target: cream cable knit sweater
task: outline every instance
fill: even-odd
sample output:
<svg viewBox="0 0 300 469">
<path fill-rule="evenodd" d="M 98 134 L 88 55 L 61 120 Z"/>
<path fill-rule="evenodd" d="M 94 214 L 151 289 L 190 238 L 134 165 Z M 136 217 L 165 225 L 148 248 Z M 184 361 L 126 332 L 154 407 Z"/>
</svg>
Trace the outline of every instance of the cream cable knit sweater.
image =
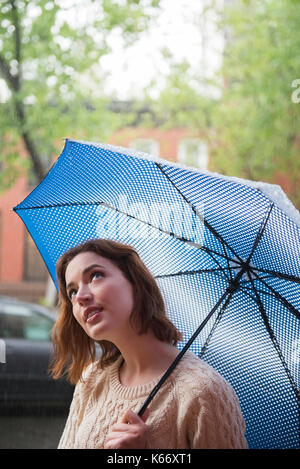
<svg viewBox="0 0 300 469">
<path fill-rule="evenodd" d="M 147 448 L 155 449 L 238 448 L 248 448 L 244 435 L 245 427 L 237 396 L 229 384 L 212 368 L 188 350 L 175 369 L 154 398 L 149 407 L 150 413 L 147 422 L 149 429 L 149 437 Z M 87 368 L 84 374 L 84 381 L 79 381 L 75 389 L 69 415 L 58 448 L 80 448 L 103 449 L 111 426 L 120 421 L 125 412 L 129 409 L 137 412 L 162 375 L 151 382 L 134 387 L 126 387 L 119 382 L 119 368 L 123 357 L 119 357 L 116 362 L 103 370 L 97 370 L 95 364 Z"/>
</svg>

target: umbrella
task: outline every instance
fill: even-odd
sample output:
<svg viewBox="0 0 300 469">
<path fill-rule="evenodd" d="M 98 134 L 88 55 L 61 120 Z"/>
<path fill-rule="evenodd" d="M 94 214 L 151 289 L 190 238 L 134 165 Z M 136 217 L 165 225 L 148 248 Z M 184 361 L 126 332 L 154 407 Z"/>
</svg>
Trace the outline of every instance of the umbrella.
<svg viewBox="0 0 300 469">
<path fill-rule="evenodd" d="M 300 335 L 300 216 L 279 186 L 227 177 L 206 171 L 201 171 L 138 152 L 118 147 L 66 139 L 63 152 L 44 179 L 14 210 L 23 220 L 43 258 L 55 283 L 55 262 L 69 248 L 92 238 L 108 238 L 134 246 L 144 262 L 155 277 L 165 299 L 167 314 L 184 336 L 179 348 L 183 354 L 187 347 L 220 372 L 231 384 L 239 398 L 247 429 L 246 436 L 250 448 L 299 448 L 300 393 L 299 389 Z"/>
</svg>

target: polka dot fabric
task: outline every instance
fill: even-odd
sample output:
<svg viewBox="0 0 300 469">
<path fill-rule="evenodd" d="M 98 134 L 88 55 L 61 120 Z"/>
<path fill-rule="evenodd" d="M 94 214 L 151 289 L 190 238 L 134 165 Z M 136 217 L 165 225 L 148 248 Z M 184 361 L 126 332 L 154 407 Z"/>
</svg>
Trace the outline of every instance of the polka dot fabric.
<svg viewBox="0 0 300 469">
<path fill-rule="evenodd" d="M 165 299 L 167 314 L 183 334 L 183 340 L 178 347 L 182 349 L 190 337 L 219 301 L 223 299 L 192 344 L 190 349 L 222 374 L 230 383 L 238 395 L 246 424 L 246 436 L 250 448 L 299 448 L 300 373 L 300 224 L 290 218 L 278 203 L 257 187 L 211 173 L 188 168 L 123 148 L 77 141 L 67 140 L 63 152 L 45 178 L 27 198 L 14 209 L 24 222 L 43 258 L 54 281 L 56 261 L 69 248 L 92 238 L 109 238 L 134 246 L 156 279 Z"/>
</svg>

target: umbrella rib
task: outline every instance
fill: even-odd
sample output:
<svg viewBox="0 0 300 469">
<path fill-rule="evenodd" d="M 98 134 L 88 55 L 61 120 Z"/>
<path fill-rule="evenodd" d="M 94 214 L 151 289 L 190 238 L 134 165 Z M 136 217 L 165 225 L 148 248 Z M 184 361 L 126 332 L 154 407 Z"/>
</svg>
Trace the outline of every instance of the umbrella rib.
<svg viewBox="0 0 300 469">
<path fill-rule="evenodd" d="M 247 274 L 252 284 L 253 289 L 256 296 L 256 301 L 258 305 L 265 327 L 269 335 L 272 342 L 281 362 L 290 382 L 299 404 L 300 404 L 300 392 L 293 378 L 286 362 L 279 344 L 272 328 L 269 321 L 267 314 L 260 297 L 255 286 L 252 278 L 250 273 Z"/>
<path fill-rule="evenodd" d="M 277 299 L 275 295 L 273 293 L 261 290 L 260 289 L 256 287 L 257 291 L 262 294 L 265 294 L 272 297 L 273 298 Z M 246 281 L 241 283 L 240 284 L 241 289 L 252 291 L 252 287 L 249 286 L 249 287 L 244 284 Z M 249 285 L 249 281 L 247 281 L 247 282 Z"/>
<path fill-rule="evenodd" d="M 234 250 L 225 240 L 209 223 L 198 211 L 193 205 L 184 195 L 163 169 L 161 164 L 156 162 L 155 163 L 155 164 L 169 181 L 187 203 L 198 218 L 203 222 L 205 226 L 214 236 L 220 240 L 221 244 L 227 246 L 240 262 L 242 262 L 242 260 L 239 256 Z"/>
<path fill-rule="evenodd" d="M 276 299 L 277 299 L 293 314 L 294 314 L 297 319 L 300 319 L 300 311 L 298 310 L 281 295 L 272 287 L 256 274 L 255 272 L 251 271 L 253 275 L 271 291 Z"/>
<path fill-rule="evenodd" d="M 168 274 L 164 274 L 155 276 L 156 279 L 161 278 L 167 278 L 176 276 L 181 275 L 186 275 L 204 273 L 216 273 L 223 272 L 225 268 L 213 268 L 209 269 L 203 269 L 187 271 L 181 271 L 174 273 Z M 237 269 L 240 267 L 228 267 L 231 269 Z"/>
<path fill-rule="evenodd" d="M 251 298 L 255 301 L 256 301 L 256 298 L 249 293 L 252 292 L 253 292 L 253 288 L 248 287 L 244 286 L 241 286 L 240 289 L 240 291 Z M 256 287 L 256 291 L 261 294 L 267 295 L 271 297 L 276 299 L 276 296 L 270 292 L 268 292 L 261 290 Z"/>
<path fill-rule="evenodd" d="M 206 247 L 180 236 L 176 235 L 175 233 L 164 230 L 134 216 L 120 210 L 104 202 L 92 201 L 94 202 L 75 202 L 55 204 L 51 204 L 39 206 L 29 207 L 14 208 L 14 210 L 21 210 L 51 208 L 65 207 L 78 206 L 82 206 L 101 205 L 122 214 L 148 226 L 183 242 L 206 252 L 210 255 L 212 253 L 224 258 L 228 261 L 228 260 L 232 260 L 227 255 L 223 255 L 216 251 L 210 249 Z M 220 265 L 214 258 L 215 257 L 211 256 L 216 263 Z"/>
<path fill-rule="evenodd" d="M 273 277 L 269 275 L 265 275 L 267 276 L 258 277 L 261 279 L 272 279 Z M 240 286 L 241 285 L 249 284 L 249 280 L 244 280 L 240 282 Z M 250 270 L 251 272 L 251 269 Z"/>
<path fill-rule="evenodd" d="M 39 206 L 28 207 L 14 208 L 15 211 L 20 210 L 36 209 L 51 208 L 65 207 L 80 206 L 84 206 L 101 205 L 114 211 L 133 219 L 150 227 L 158 230 L 163 233 L 173 237 L 177 239 L 200 249 L 203 249 L 203 246 L 199 245 L 199 244 L 180 236 L 176 235 L 175 233 L 164 230 L 134 216 L 120 210 L 116 208 L 105 202 L 94 201 L 92 202 L 69 202 L 57 204 L 51 204 Z M 209 249 L 207 248 L 204 250 L 209 251 Z"/>
<path fill-rule="evenodd" d="M 233 280 L 231 268 L 229 262 L 228 254 L 227 253 L 224 245 L 222 243 L 222 246 L 224 253 L 226 257 L 226 260 L 229 272 L 231 282 Z"/>
<path fill-rule="evenodd" d="M 223 273 L 228 280 L 229 278 L 227 274 L 226 274 L 225 270 L 221 265 L 215 258 L 209 250 L 207 251 L 209 255 L 210 255 L 213 260 L 219 267 L 223 272 Z M 230 278 L 232 278 L 231 273 L 231 272 L 229 269 L 230 274 Z M 229 267 L 229 264 L 228 265 Z"/>
<path fill-rule="evenodd" d="M 215 330 L 218 325 L 229 302 L 230 301 L 233 294 L 233 292 L 230 292 L 224 304 L 219 312 L 213 325 L 210 331 L 202 348 L 199 357 L 202 358 L 206 352 L 210 341 Z"/>
<path fill-rule="evenodd" d="M 286 274 L 282 273 L 282 272 L 264 269 L 259 268 L 251 266 L 251 270 L 254 271 L 259 272 L 266 273 L 274 277 L 280 278 L 286 280 L 297 283 L 300 283 L 300 277 L 294 276 L 295 275 Z"/>
<path fill-rule="evenodd" d="M 272 210 L 274 206 L 274 203 L 272 203 L 267 214 L 266 213 L 265 219 L 262 223 L 259 229 L 255 240 L 250 254 L 249 255 L 247 261 L 248 266 L 249 264 L 249 263 L 262 237 L 266 227 L 268 221 Z"/>
<path fill-rule="evenodd" d="M 211 253 L 223 258 L 229 261 L 236 262 L 238 262 L 234 259 L 230 258 L 227 256 L 209 248 L 205 246 L 199 246 L 199 249 L 203 250 L 208 253 L 210 254 Z M 231 268 L 230 266 L 229 268 Z"/>
<path fill-rule="evenodd" d="M 83 206 L 96 205 L 100 205 L 104 203 L 100 202 L 94 201 L 92 202 L 68 202 L 52 204 L 47 204 L 28 207 L 18 207 L 18 206 L 13 208 L 14 211 L 27 210 L 31 209 L 30 210 L 46 208 L 68 207 L 75 206 Z"/>
</svg>

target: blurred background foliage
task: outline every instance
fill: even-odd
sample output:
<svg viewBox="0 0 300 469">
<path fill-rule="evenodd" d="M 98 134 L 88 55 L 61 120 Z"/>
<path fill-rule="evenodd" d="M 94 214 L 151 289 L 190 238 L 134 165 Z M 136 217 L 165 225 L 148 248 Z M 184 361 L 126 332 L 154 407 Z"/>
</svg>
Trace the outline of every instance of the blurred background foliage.
<svg viewBox="0 0 300 469">
<path fill-rule="evenodd" d="M 141 126 L 188 127 L 202 131 L 209 148 L 209 169 L 229 175 L 273 182 L 288 178 L 289 196 L 295 205 L 300 209 L 300 103 L 292 99 L 296 79 L 300 78 L 300 4 L 298 0 L 235 0 L 223 2 L 207 0 L 203 15 L 213 9 L 217 28 L 224 36 L 223 63 L 216 76 L 204 79 L 203 73 L 192 73 L 189 62 L 177 63 L 170 52 L 162 46 L 163 59 L 170 65 L 170 73 L 155 99 L 152 92 L 157 83 L 154 79 L 145 89 L 143 98 L 133 100 L 126 112 L 113 112 L 111 104 L 114 97 L 105 95 L 102 81 L 107 78 L 95 64 L 110 51 L 107 39 L 111 31 L 117 29 L 128 46 L 138 39 L 159 14 L 159 0 L 75 0 L 2 0 L 0 28 L 0 73 L 8 88 L 8 98 L 1 103 L 0 126 L 3 162 L 1 176 L 2 188 L 12 182 L 19 168 L 29 164 L 18 156 L 17 144 L 20 136 L 30 156 L 30 169 L 39 181 L 49 167 L 50 160 L 63 147 L 59 137 L 64 136 L 104 141 L 115 129 L 132 124 L 142 107 L 152 110 L 138 120 Z M 73 21 L 68 21 L 67 10 Z"/>
<path fill-rule="evenodd" d="M 300 105 L 292 100 L 294 80 L 300 77 L 300 3 L 295 0 L 263 0 L 258 2 L 253 0 L 235 2 L 225 10 L 220 23 L 228 32 L 228 43 L 225 49 L 223 66 L 221 73 L 223 78 L 222 97 L 214 115 L 214 122 L 221 144 L 216 150 L 215 166 L 224 172 L 252 179 L 257 179 L 272 182 L 276 173 L 288 178 L 291 186 L 290 196 L 295 204 L 300 208 L 300 141 Z"/>
<path fill-rule="evenodd" d="M 0 75 L 6 86 L 6 96 L 1 103 L 0 126 L 1 155 L 2 159 L 1 184 L 2 189 L 7 188 L 24 167 L 29 168 L 33 183 L 42 179 L 51 164 L 51 159 L 62 146 L 61 138 L 70 137 L 105 140 L 106 136 L 118 125 L 118 116 L 108 110 L 109 97 L 103 95 L 102 84 L 104 78 L 95 66 L 102 56 L 109 53 L 108 37 L 111 31 L 117 28 L 121 31 L 125 43 L 129 44 L 137 38 L 140 32 L 146 29 L 159 4 L 159 0 L 104 0 L 100 2 L 95 0 L 0 0 Z M 30 157 L 29 161 L 20 157 L 20 139 Z"/>
<path fill-rule="evenodd" d="M 173 64 L 166 86 L 154 104 L 159 114 L 167 116 L 166 126 L 181 125 L 188 125 L 206 132 L 207 143 L 210 149 L 210 158 L 209 169 L 228 175 L 269 182 L 287 181 L 288 193 L 294 204 L 300 209 L 300 82 L 300 43 L 300 2 L 296 0 L 232 0 L 219 8 L 219 2 L 211 1 L 206 8 L 215 10 L 218 30 L 224 33 L 224 48 L 222 65 L 214 80 L 210 80 L 207 85 L 214 86 L 219 93 L 214 97 L 197 92 L 193 83 L 202 79 L 201 75 L 188 77 L 188 64 Z"/>
</svg>

